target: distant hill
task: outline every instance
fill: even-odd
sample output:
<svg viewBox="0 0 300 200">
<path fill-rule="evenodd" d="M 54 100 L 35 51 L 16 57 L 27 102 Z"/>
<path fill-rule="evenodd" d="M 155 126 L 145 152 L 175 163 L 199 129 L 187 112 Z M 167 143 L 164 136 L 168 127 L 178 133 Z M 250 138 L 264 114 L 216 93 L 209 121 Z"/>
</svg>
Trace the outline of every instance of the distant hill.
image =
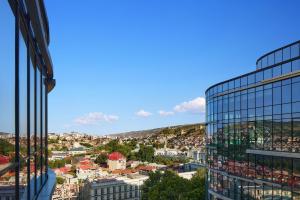
<svg viewBox="0 0 300 200">
<path fill-rule="evenodd" d="M 124 133 L 112 134 L 108 136 L 122 138 L 128 137 L 137 138 L 150 138 L 158 136 L 162 134 L 170 134 L 170 130 L 174 130 L 174 134 L 185 135 L 185 133 L 189 133 L 192 134 L 197 132 L 198 134 L 202 132 L 204 134 L 205 123 L 199 123 L 195 124 L 189 124 L 173 126 L 168 127 L 164 127 L 146 130 L 136 131 L 126 132 Z M 168 130 L 167 132 L 164 130 Z"/>
</svg>

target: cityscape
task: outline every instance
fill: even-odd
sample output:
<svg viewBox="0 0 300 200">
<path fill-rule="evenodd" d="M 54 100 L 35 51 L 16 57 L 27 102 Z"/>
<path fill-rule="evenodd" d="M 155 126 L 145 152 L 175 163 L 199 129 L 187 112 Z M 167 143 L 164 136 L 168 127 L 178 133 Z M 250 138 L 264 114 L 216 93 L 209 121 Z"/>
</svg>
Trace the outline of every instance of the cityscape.
<svg viewBox="0 0 300 200">
<path fill-rule="evenodd" d="M 287 1 L 257 1 L 248 2 L 234 1 L 228 2 L 222 1 L 132 0 L 116 1 L 2 0 L 0 4 L 0 194 L 0 200 L 211 200 L 255 199 L 260 200 L 300 200 L 300 28 L 296 20 L 300 3 L 295 0 Z"/>
</svg>

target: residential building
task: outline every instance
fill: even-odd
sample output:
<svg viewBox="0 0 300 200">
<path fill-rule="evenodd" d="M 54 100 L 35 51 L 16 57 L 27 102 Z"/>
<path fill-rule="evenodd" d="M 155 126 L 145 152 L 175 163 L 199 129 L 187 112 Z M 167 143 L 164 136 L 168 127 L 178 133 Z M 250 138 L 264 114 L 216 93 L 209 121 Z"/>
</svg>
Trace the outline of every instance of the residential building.
<svg viewBox="0 0 300 200">
<path fill-rule="evenodd" d="M 113 178 L 106 178 L 91 180 L 86 181 L 84 186 L 81 190 L 79 196 L 79 200 L 92 200 L 96 199 L 103 200 L 124 200 L 122 199 L 131 200 L 141 200 L 141 186 L 144 182 L 149 177 L 147 176 L 136 174 L 125 177 L 121 176 Z"/>
<path fill-rule="evenodd" d="M 53 70 L 51 58 L 48 47 L 50 41 L 48 20 L 43 0 L 0 0 L 0 78 L 1 82 L 0 87 L 0 131 L 1 135 L 0 142 L 1 151 L 0 176 L 0 199 L 50 199 L 56 179 L 54 174 L 48 167 L 48 154 L 47 147 L 48 125 L 47 121 L 48 117 L 48 93 L 55 87 L 55 81 L 53 78 Z"/>
<path fill-rule="evenodd" d="M 293 43 L 270 52 L 259 58 L 256 63 L 256 70 L 238 77 L 211 86 L 206 92 L 207 149 L 208 153 L 208 198 L 213 199 L 300 199 L 300 74 L 300 66 L 299 41 Z"/>
<path fill-rule="evenodd" d="M 126 157 L 120 153 L 118 152 L 114 152 L 110 154 L 109 154 L 107 163 L 110 171 L 113 171 L 119 169 L 126 169 Z"/>
</svg>

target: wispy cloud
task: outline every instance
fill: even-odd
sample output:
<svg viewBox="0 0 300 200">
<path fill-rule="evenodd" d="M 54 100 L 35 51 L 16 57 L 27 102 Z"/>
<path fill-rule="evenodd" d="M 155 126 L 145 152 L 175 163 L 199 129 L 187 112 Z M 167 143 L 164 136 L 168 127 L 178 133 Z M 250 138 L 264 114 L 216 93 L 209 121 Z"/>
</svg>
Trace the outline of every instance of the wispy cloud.
<svg viewBox="0 0 300 200">
<path fill-rule="evenodd" d="M 186 102 L 184 102 L 175 106 L 174 109 L 175 112 L 182 112 L 199 113 L 204 113 L 205 111 L 205 98 L 201 97 L 198 97 L 194 99 Z"/>
<path fill-rule="evenodd" d="M 169 116 L 174 115 L 174 112 L 172 111 L 167 111 L 161 110 L 157 112 L 159 113 L 158 114 L 161 116 Z"/>
<path fill-rule="evenodd" d="M 137 116 L 146 118 L 147 117 L 151 116 L 153 114 L 150 112 L 148 112 L 142 109 L 135 113 L 136 115 Z"/>
<path fill-rule="evenodd" d="M 113 122 L 118 120 L 119 118 L 118 116 L 114 115 L 107 115 L 100 112 L 91 112 L 87 114 L 86 114 L 83 116 L 79 117 L 74 120 L 75 123 L 81 125 L 89 125 L 98 124 L 100 122 Z"/>
</svg>

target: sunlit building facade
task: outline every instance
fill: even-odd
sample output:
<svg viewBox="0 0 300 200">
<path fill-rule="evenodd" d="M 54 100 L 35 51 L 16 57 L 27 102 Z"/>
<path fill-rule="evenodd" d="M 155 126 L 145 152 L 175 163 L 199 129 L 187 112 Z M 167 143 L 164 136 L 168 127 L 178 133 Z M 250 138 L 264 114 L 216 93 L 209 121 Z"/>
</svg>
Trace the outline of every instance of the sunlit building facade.
<svg viewBox="0 0 300 200">
<path fill-rule="evenodd" d="M 247 74 L 213 85 L 206 92 L 206 107 L 208 170 L 208 198 L 213 199 L 300 199 L 300 66 L 299 41 L 265 54 L 256 61 L 256 70 Z"/>
<path fill-rule="evenodd" d="M 53 71 L 51 58 L 48 50 L 49 40 L 50 42 L 48 22 L 43 0 L 1 0 L 0 3 L 0 199 L 10 200 L 11 199 L 50 199 L 52 190 L 55 184 L 55 176 L 51 170 L 48 170 L 47 132 L 47 104 L 48 94 L 53 88 L 55 84 L 53 77 Z"/>
</svg>

